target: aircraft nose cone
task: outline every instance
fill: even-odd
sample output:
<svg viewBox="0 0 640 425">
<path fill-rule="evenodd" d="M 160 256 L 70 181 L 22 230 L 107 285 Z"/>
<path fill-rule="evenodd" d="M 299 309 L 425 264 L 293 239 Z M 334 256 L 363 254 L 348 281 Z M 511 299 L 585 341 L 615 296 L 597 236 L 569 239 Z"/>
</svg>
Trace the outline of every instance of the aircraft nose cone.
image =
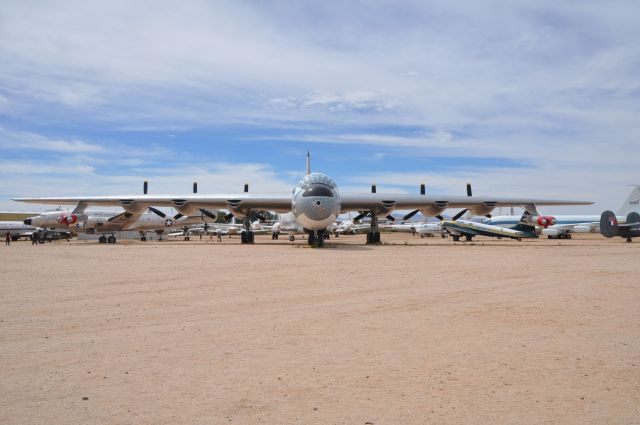
<svg viewBox="0 0 640 425">
<path fill-rule="evenodd" d="M 26 225 L 31 225 L 32 223 L 32 219 L 30 218 L 26 218 L 28 219 L 23 220 L 23 223 Z"/>
</svg>

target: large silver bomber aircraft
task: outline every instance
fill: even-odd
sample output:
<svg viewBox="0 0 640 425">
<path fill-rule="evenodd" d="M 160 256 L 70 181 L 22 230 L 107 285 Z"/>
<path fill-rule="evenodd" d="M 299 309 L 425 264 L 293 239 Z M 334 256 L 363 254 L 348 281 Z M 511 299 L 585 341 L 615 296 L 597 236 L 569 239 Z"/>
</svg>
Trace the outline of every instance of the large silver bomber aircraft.
<svg viewBox="0 0 640 425">
<path fill-rule="evenodd" d="M 475 215 L 487 215 L 497 207 L 522 206 L 534 210 L 536 205 L 552 206 L 557 205 L 589 205 L 593 202 L 569 200 L 551 200 L 524 198 L 502 198 L 496 197 L 427 195 L 423 184 L 420 188 L 420 195 L 376 193 L 374 185 L 370 193 L 362 194 L 341 193 L 333 180 L 325 174 L 311 173 L 309 155 L 307 155 L 307 172 L 290 194 L 275 195 L 263 194 L 242 193 L 206 195 L 201 194 L 68 197 L 20 198 L 13 200 L 27 203 L 76 205 L 73 214 L 79 214 L 90 206 L 119 206 L 130 214 L 139 214 L 151 207 L 173 207 L 183 216 L 189 216 L 202 209 L 227 209 L 235 216 L 244 220 L 244 230 L 241 235 L 242 244 L 253 243 L 254 235 L 251 229 L 251 215 L 258 211 L 292 212 L 308 234 L 308 245 L 322 246 L 328 229 L 342 212 L 356 211 L 371 218 L 369 230 L 367 234 L 367 243 L 379 243 L 378 217 L 387 216 L 395 210 L 414 210 L 410 215 L 421 211 L 424 215 L 437 216 L 448 208 L 465 208 Z"/>
</svg>

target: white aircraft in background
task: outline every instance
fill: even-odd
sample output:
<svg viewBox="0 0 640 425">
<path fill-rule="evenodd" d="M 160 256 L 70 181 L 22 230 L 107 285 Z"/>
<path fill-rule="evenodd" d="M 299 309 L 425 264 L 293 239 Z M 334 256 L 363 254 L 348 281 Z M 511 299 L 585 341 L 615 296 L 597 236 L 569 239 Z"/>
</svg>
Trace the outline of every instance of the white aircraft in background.
<svg viewBox="0 0 640 425">
<path fill-rule="evenodd" d="M 254 239 L 251 227 L 251 215 L 257 211 L 272 211 L 280 213 L 292 212 L 308 234 L 308 245 L 323 246 L 327 231 L 340 214 L 358 210 L 361 216 L 370 216 L 370 226 L 367 236 L 367 243 L 380 243 L 380 235 L 377 218 L 387 216 L 396 210 L 415 210 L 431 216 L 439 215 L 448 208 L 467 208 L 475 215 L 485 215 L 490 213 L 497 207 L 522 206 L 535 209 L 535 205 L 587 205 L 593 202 L 566 200 L 551 200 L 527 198 L 509 198 L 482 196 L 453 196 L 441 195 L 427 196 L 424 184 L 420 186 L 420 193 L 416 195 L 377 193 L 376 186 L 372 184 L 371 193 L 341 193 L 333 180 L 325 174 L 310 172 L 310 158 L 308 153 L 306 174 L 290 193 L 278 195 L 266 194 L 255 194 L 243 193 L 205 195 L 195 194 L 68 197 L 26 198 L 13 199 L 22 202 L 45 204 L 76 204 L 72 214 L 80 214 L 90 206 L 120 206 L 129 214 L 140 214 L 151 207 L 174 207 L 181 215 L 188 216 L 200 210 L 212 208 L 229 210 L 233 215 L 244 219 L 244 229 L 241 235 L 242 243 L 253 243 Z"/>
<path fill-rule="evenodd" d="M 543 227 L 542 234 L 548 236 L 549 239 L 559 238 L 560 239 L 571 239 L 571 233 L 579 233 L 600 232 L 600 215 L 566 215 L 542 216 L 532 211 L 531 219 L 533 223 Z M 624 223 L 628 214 L 632 212 L 640 212 L 640 184 L 633 187 L 629 196 L 616 213 L 616 218 L 619 223 Z M 482 222 L 486 224 L 508 227 L 518 226 L 519 220 L 518 216 L 511 216 L 495 216 L 488 219 L 483 219 Z M 548 224 L 552 218 L 554 222 Z"/>
<path fill-rule="evenodd" d="M 27 225 L 20 221 L 0 221 L 0 234 L 4 240 L 4 238 L 7 233 L 10 233 L 11 240 L 16 241 L 23 237 L 31 237 L 38 229 L 35 227 Z"/>
<path fill-rule="evenodd" d="M 166 230 L 178 228 L 191 224 L 203 222 L 203 216 L 169 218 L 162 211 L 138 214 L 131 214 L 124 212 L 93 211 L 78 213 L 68 210 L 47 211 L 37 216 L 27 218 L 22 222 L 26 225 L 31 225 L 43 228 L 70 231 L 74 233 L 100 234 L 99 243 L 116 243 L 115 231 L 139 231 L 142 242 L 146 240 L 146 232 L 156 232 L 161 238 Z"/>
</svg>

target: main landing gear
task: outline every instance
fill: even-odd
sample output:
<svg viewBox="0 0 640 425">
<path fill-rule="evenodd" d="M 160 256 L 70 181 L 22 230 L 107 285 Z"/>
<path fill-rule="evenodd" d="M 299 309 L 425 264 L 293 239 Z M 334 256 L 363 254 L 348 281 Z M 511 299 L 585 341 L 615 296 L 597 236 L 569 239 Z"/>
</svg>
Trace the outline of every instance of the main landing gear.
<svg viewBox="0 0 640 425">
<path fill-rule="evenodd" d="M 144 232 L 139 232 L 140 236 L 140 241 L 145 241 L 147 240 L 146 235 L 146 233 Z"/>
<path fill-rule="evenodd" d="M 378 223 L 378 217 L 373 213 L 369 215 L 371 218 L 370 229 L 367 233 L 367 244 L 380 244 L 381 240 Z"/>
<path fill-rule="evenodd" d="M 244 219 L 244 229 L 241 233 L 241 243 L 244 244 L 254 244 L 254 232 L 251 231 L 251 225 L 250 214 L 247 214 Z"/>
<path fill-rule="evenodd" d="M 99 243 L 104 244 L 104 243 L 115 244 L 116 242 L 116 237 L 113 235 L 111 235 L 107 237 L 104 235 L 103 235 L 98 239 Z"/>
</svg>

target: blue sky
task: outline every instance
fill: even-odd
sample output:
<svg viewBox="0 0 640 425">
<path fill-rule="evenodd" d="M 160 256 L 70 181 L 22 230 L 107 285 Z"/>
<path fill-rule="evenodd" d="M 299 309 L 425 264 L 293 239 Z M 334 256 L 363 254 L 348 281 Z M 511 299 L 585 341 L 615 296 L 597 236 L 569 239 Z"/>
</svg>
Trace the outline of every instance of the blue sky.
<svg viewBox="0 0 640 425">
<path fill-rule="evenodd" d="M 598 203 L 594 207 L 561 209 L 567 212 L 598 212 L 605 208 L 617 208 L 630 191 L 626 185 L 639 183 L 640 125 L 640 3 L 633 1 L 594 2 L 508 1 L 464 2 L 416 1 L 331 2 L 167 1 L 110 1 L 24 2 L 7 0 L 0 6 L 0 209 L 31 209 L 9 201 L 10 197 L 138 193 L 143 179 L 149 179 L 152 193 L 189 192 L 192 180 L 198 180 L 201 193 L 237 191 L 247 181 L 255 191 L 288 192 L 304 170 L 304 154 L 311 149 L 314 169 L 330 174 L 344 190 L 366 191 L 372 182 L 382 191 L 414 191 L 424 181 L 430 193 L 464 194 L 464 183 L 473 182 L 475 194 L 592 199 Z"/>
</svg>

